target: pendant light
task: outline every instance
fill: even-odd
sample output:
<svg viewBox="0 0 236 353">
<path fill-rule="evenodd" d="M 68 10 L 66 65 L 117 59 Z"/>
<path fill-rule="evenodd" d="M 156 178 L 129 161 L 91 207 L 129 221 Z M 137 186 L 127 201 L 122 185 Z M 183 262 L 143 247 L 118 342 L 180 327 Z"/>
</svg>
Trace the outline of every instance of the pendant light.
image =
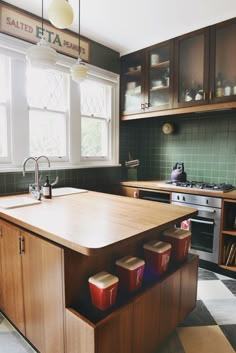
<svg viewBox="0 0 236 353">
<path fill-rule="evenodd" d="M 78 40 L 79 38 L 78 45 L 78 58 L 76 62 L 71 68 L 71 76 L 73 81 L 77 82 L 81 82 L 85 80 L 87 78 L 88 74 L 88 69 L 87 67 L 80 57 L 80 0 L 79 1 L 79 7 L 78 26 Z"/>
<path fill-rule="evenodd" d="M 49 44 L 44 37 L 44 33 L 43 14 L 43 0 L 42 1 L 42 37 L 40 41 L 35 45 L 29 48 L 26 53 L 26 57 L 28 62 L 31 66 L 46 69 L 56 64 L 57 58 L 58 56 L 56 50 L 52 49 L 49 45 Z"/>
<path fill-rule="evenodd" d="M 51 23 L 56 27 L 62 29 L 69 27 L 72 23 L 74 18 L 72 6 L 70 4 L 67 0 L 52 0 L 48 8 L 48 17 Z"/>
</svg>

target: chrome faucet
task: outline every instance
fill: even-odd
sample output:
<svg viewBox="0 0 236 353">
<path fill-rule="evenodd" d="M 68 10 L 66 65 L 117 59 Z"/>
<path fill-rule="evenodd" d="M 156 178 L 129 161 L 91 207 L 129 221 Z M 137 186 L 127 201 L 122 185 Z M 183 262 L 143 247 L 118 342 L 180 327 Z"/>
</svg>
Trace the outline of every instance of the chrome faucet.
<svg viewBox="0 0 236 353">
<path fill-rule="evenodd" d="M 32 185 L 30 185 L 30 189 L 32 196 L 38 200 L 42 199 L 41 198 L 41 195 L 39 181 L 39 166 L 38 162 L 41 158 L 45 158 L 46 159 L 48 163 L 48 167 L 50 167 L 50 162 L 47 156 L 42 155 L 38 157 L 29 157 L 24 160 L 23 165 L 23 176 L 25 176 L 26 169 L 26 165 L 29 160 L 33 160 L 35 164 L 35 183 Z"/>
</svg>

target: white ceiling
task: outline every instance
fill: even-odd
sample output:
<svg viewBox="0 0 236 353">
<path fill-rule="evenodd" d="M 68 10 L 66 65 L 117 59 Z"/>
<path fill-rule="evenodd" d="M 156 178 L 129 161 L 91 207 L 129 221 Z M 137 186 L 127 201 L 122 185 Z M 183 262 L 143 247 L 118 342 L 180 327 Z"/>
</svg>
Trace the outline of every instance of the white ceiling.
<svg viewBox="0 0 236 353">
<path fill-rule="evenodd" d="M 118 51 L 122 55 L 174 37 L 230 18 L 236 17 L 236 0 L 145 0 L 81 0 L 81 34 L 91 39 Z M 41 0 L 10 0 L 9 3 L 37 15 L 41 16 Z M 78 0 L 69 0 L 74 10 L 75 16 L 74 21 L 70 28 L 73 31 L 78 32 Z M 45 18 L 47 18 L 47 8 L 51 0 L 44 0 Z"/>
</svg>

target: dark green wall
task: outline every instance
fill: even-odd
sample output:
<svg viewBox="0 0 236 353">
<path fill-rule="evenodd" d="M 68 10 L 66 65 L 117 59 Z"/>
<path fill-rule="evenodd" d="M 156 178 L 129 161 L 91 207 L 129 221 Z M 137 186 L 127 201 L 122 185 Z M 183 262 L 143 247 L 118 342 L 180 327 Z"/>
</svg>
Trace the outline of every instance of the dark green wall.
<svg viewBox="0 0 236 353">
<path fill-rule="evenodd" d="M 127 158 L 129 150 L 134 158 L 139 158 L 141 163 L 138 173 L 138 177 L 145 180 L 156 179 L 161 180 L 166 179 L 170 179 L 172 168 L 176 161 L 184 161 L 188 180 L 231 183 L 236 185 L 236 111 L 222 111 L 222 112 L 203 114 L 194 114 L 165 119 L 155 118 L 132 121 L 122 122 L 120 135 L 121 147 L 120 159 L 123 165 Z M 175 128 L 175 132 L 171 135 L 164 135 L 161 130 L 162 124 L 167 121 L 174 122 Z M 127 178 L 127 170 L 123 167 L 123 178 Z"/>
<path fill-rule="evenodd" d="M 101 191 L 108 192 L 112 191 L 112 185 L 116 182 L 120 180 L 120 167 L 113 167 L 109 168 L 95 168 L 79 169 L 53 170 L 43 171 L 38 174 L 41 176 L 41 185 L 48 174 L 51 182 L 53 182 L 57 175 L 59 178 L 59 182 L 56 187 L 72 187 L 83 188 L 96 191 Z M 26 172 L 26 176 L 24 178 L 21 172 L 10 172 L 6 173 L 0 173 L 0 195 L 27 192 L 29 187 L 29 184 L 34 183 L 34 172 Z"/>
</svg>

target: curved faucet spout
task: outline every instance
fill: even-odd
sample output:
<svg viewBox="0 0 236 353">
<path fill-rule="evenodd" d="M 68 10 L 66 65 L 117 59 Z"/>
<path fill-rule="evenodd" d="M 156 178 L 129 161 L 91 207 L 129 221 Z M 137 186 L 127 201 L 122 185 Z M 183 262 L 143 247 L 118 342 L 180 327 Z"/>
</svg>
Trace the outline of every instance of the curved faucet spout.
<svg viewBox="0 0 236 353">
<path fill-rule="evenodd" d="M 36 198 L 40 200 L 41 196 L 40 192 L 39 177 L 39 166 L 38 162 L 41 158 L 45 158 L 46 159 L 48 163 L 48 167 L 50 167 L 50 162 L 47 156 L 42 155 L 38 157 L 29 157 L 24 160 L 23 165 L 23 176 L 25 176 L 26 169 L 26 165 L 29 160 L 30 160 L 34 161 L 35 167 L 35 183 L 34 190 L 32 190 L 32 195 Z"/>
<path fill-rule="evenodd" d="M 50 161 L 48 157 L 44 155 L 42 155 L 36 158 L 37 162 L 38 161 L 42 158 L 46 159 L 48 163 L 48 167 L 50 167 Z"/>
</svg>

